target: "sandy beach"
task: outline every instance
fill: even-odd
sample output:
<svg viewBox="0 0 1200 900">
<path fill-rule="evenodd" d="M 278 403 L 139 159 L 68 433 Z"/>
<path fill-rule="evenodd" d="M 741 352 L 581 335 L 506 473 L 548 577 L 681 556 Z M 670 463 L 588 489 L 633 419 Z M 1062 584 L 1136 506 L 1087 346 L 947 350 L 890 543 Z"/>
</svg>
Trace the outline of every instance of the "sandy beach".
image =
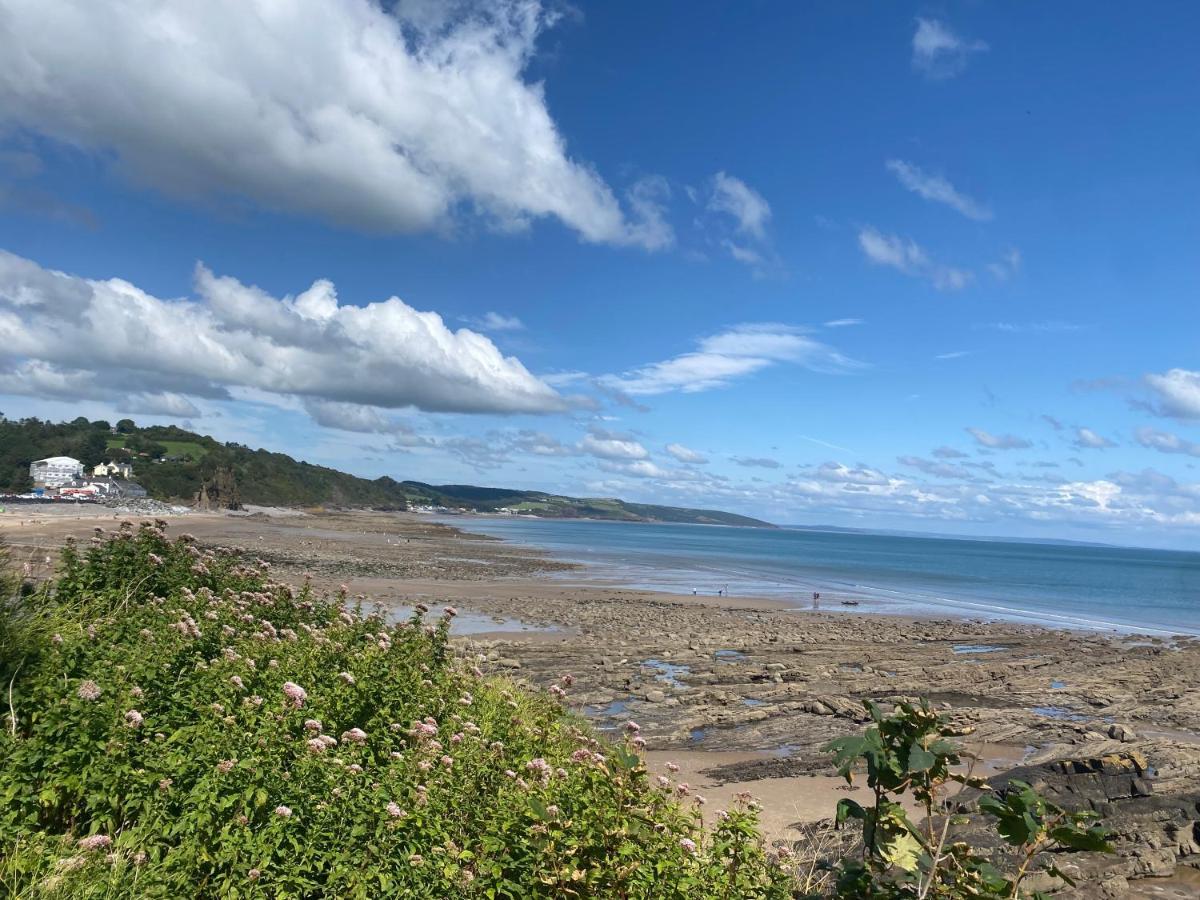
<svg viewBox="0 0 1200 900">
<path fill-rule="evenodd" d="M 1197 825 L 1169 820 L 1163 810 L 1196 811 L 1200 781 L 1200 640 L 1045 629 L 1031 625 L 795 609 L 778 600 L 747 597 L 693 597 L 626 589 L 589 581 L 586 573 L 530 549 L 474 535 L 418 515 L 358 512 L 260 513 L 169 516 L 171 533 L 190 532 L 203 544 L 236 548 L 269 561 L 280 576 L 382 602 L 403 616 L 414 602 L 457 606 L 456 643 L 485 667 L 545 688 L 566 672 L 576 677 L 568 702 L 602 729 L 616 729 L 629 718 L 641 724 L 652 773 L 673 762 L 711 810 L 726 804 L 740 791 L 749 791 L 763 803 L 763 830 L 772 840 L 799 840 L 807 825 L 832 816 L 838 798 L 855 795 L 834 773 L 822 746 L 828 739 L 860 730 L 867 718 L 861 700 L 927 697 L 973 733 L 965 741 L 984 777 L 1064 759 L 1142 759 L 1157 804 L 1151 814 L 1121 797 L 1102 797 L 1123 827 L 1112 877 L 1166 876 L 1197 857 Z M 0 533 L 28 572 L 44 572 L 65 538 L 89 541 L 95 527 L 114 527 L 112 511 L 63 515 L 12 509 L 0 515 Z M 1152 896 L 1193 896 L 1181 875 L 1138 883 Z"/>
</svg>

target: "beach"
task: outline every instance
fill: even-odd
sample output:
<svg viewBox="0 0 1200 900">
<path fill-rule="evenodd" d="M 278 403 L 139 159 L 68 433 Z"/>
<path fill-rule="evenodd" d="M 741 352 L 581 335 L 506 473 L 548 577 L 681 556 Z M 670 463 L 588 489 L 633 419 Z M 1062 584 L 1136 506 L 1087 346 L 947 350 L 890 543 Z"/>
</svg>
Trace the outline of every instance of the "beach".
<svg viewBox="0 0 1200 900">
<path fill-rule="evenodd" d="M 648 744 L 647 767 L 656 775 L 672 762 L 714 811 L 745 790 L 762 802 L 764 833 L 772 840 L 801 840 L 808 826 L 832 816 L 838 798 L 861 796 L 836 777 L 823 743 L 862 729 L 868 718 L 862 701 L 927 698 L 971 734 L 963 739 L 977 775 L 992 777 L 1021 766 L 1032 771 L 1058 760 L 1122 760 L 1131 780 L 1128 797 L 1095 780 L 1109 814 L 1122 830 L 1105 878 L 1166 877 L 1197 856 L 1195 824 L 1200 778 L 1200 641 L 1187 636 L 1112 634 L 943 615 L 920 616 L 816 610 L 775 597 L 693 596 L 622 587 L 526 546 L 469 533 L 469 519 L 460 528 L 412 514 L 357 512 L 292 513 L 262 511 L 250 514 L 203 513 L 169 518 L 169 533 L 192 533 L 202 545 L 232 547 L 268 561 L 279 577 L 385 604 L 401 618 L 417 603 L 458 608 L 455 645 L 485 668 L 545 688 L 567 673 L 575 678 L 566 703 L 605 731 L 636 720 Z M 120 520 L 109 512 L 59 516 L 11 510 L 0 516 L 0 530 L 18 564 L 43 571 L 68 536 L 86 544 L 96 527 L 111 528 Z M 1179 884 L 1155 878 L 1156 897 Z"/>
</svg>

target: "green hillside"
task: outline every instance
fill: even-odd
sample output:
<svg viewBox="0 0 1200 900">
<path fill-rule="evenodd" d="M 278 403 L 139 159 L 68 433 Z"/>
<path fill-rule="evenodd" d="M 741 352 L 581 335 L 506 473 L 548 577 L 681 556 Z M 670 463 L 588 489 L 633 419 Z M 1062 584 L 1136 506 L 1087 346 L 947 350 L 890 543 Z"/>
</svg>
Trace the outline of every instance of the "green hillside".
<svg viewBox="0 0 1200 900">
<path fill-rule="evenodd" d="M 12 420 L 0 417 L 0 492 L 23 492 L 31 488 L 27 469 L 32 460 L 61 454 L 79 458 L 88 468 L 107 459 L 131 462 L 135 478 L 155 499 L 191 501 L 204 485 L 217 490 L 222 504 L 229 501 L 258 505 L 366 507 L 378 509 L 404 509 L 414 505 L 489 512 L 505 509 L 540 516 L 558 518 L 591 518 L 636 522 L 665 522 L 770 527 L 765 521 L 715 510 L 699 510 L 631 503 L 614 498 L 575 498 L 534 491 L 455 484 L 433 485 L 415 481 L 399 481 L 386 476 L 372 480 L 295 459 L 286 454 L 227 443 L 174 426 L 139 427 L 131 420 L 91 422 L 82 417 L 65 424 L 34 419 Z"/>
</svg>

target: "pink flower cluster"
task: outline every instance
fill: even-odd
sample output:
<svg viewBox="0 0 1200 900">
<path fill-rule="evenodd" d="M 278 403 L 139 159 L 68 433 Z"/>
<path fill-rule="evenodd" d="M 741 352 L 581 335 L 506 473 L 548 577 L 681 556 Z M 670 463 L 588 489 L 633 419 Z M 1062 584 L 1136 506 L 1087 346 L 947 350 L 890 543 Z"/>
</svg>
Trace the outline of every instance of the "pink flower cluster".
<svg viewBox="0 0 1200 900">
<path fill-rule="evenodd" d="M 292 681 L 288 681 L 283 684 L 282 690 L 284 694 L 296 709 L 302 708 L 307 698 L 307 693 L 302 687 Z"/>
<path fill-rule="evenodd" d="M 125 714 L 125 722 L 128 727 L 135 728 L 141 727 L 144 723 L 144 717 L 137 709 L 130 709 Z"/>
<path fill-rule="evenodd" d="M 80 839 L 77 843 L 78 847 L 83 850 L 89 852 L 107 849 L 112 846 L 113 840 L 109 835 L 95 834 Z"/>
<path fill-rule="evenodd" d="M 356 743 L 365 743 L 368 737 L 365 731 L 359 728 L 355 727 L 343 732 L 341 739 L 344 741 L 348 741 Z"/>
<path fill-rule="evenodd" d="M 102 691 L 100 687 L 96 682 L 89 679 L 82 681 L 77 690 L 77 696 L 81 699 L 88 701 L 94 701 L 100 698 Z"/>
</svg>

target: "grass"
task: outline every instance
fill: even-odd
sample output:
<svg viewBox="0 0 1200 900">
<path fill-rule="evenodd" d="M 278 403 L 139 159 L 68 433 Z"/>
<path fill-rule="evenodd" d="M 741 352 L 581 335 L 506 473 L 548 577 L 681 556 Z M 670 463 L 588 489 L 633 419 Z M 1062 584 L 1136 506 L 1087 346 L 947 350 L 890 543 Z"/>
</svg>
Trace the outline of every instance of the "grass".
<svg viewBox="0 0 1200 900">
<path fill-rule="evenodd" d="M 207 455 L 208 450 L 197 442 L 185 441 L 162 440 L 157 442 L 166 447 L 166 456 L 177 457 L 186 457 L 194 462 L 201 460 Z"/>
<path fill-rule="evenodd" d="M 650 783 L 633 723 L 615 743 L 601 739 L 567 709 L 570 675 L 543 694 L 483 672 L 455 654 L 447 638 L 453 611 L 395 623 L 340 594 L 326 599 L 276 582 L 265 565 L 198 548 L 186 535 L 170 542 L 159 526 L 99 534 L 87 550 L 65 549 L 61 574 L 33 595 L 10 592 L 0 611 L 0 677 L 11 688 L 0 743 L 0 894 L 14 898 L 186 897 L 781 898 L 792 896 L 792 877 L 763 846 L 752 807 L 733 808 L 708 831 L 685 787 Z"/>
</svg>

